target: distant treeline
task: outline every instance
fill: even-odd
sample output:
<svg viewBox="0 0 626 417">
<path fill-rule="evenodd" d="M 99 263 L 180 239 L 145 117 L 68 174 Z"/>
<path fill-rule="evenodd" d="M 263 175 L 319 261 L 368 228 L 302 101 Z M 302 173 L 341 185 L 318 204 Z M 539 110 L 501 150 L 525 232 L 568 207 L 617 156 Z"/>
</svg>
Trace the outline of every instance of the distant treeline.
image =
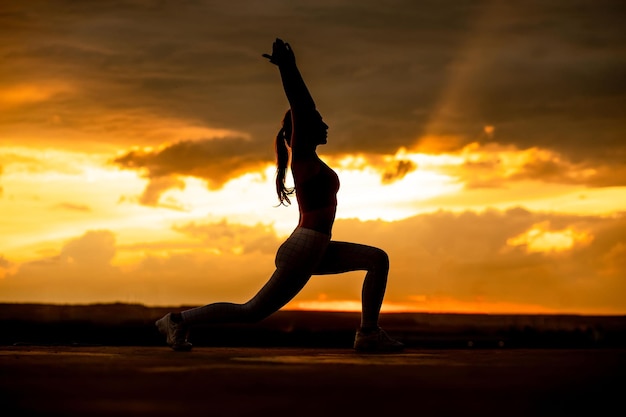
<svg viewBox="0 0 626 417">
<path fill-rule="evenodd" d="M 602 348 L 626 347 L 626 316 L 533 315 L 444 314 L 416 313 L 390 313 L 381 315 L 381 325 L 390 333 L 411 348 Z M 154 327 L 154 321 L 170 311 L 179 311 L 186 308 L 147 307 L 142 305 L 117 303 L 85 305 L 0 304 L 0 345 L 119 345 L 146 346 L 163 345 L 163 340 Z M 196 346 L 286 346 L 351 348 L 355 330 L 359 323 L 360 313 L 312 311 L 280 311 L 260 323 L 221 325 L 195 329 L 190 336 Z"/>
</svg>

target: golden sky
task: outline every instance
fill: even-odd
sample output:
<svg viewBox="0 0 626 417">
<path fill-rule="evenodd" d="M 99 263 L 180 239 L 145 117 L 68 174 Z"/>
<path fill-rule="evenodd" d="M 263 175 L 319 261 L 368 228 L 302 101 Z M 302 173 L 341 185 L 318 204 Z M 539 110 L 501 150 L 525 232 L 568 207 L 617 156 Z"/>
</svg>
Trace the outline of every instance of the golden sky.
<svg viewBox="0 0 626 417">
<path fill-rule="evenodd" d="M 625 8 L 622 1 L 530 1 L 515 5 L 504 1 L 268 1 L 32 1 L 0 4 L 0 302 L 92 303 L 121 301 L 157 305 L 200 305 L 216 301 L 247 301 L 273 272 L 275 250 L 298 222 L 297 206 L 275 208 L 273 140 L 287 105 L 276 68 L 262 58 L 278 35 L 290 42 L 319 109 L 329 126 L 329 143 L 318 152 L 338 173 L 342 182 L 334 239 L 361 242 L 386 249 L 392 262 L 384 310 L 513 313 L 626 314 L 626 99 Z M 362 271 L 342 275 L 315 277 L 289 308 L 358 310 Z"/>
</svg>

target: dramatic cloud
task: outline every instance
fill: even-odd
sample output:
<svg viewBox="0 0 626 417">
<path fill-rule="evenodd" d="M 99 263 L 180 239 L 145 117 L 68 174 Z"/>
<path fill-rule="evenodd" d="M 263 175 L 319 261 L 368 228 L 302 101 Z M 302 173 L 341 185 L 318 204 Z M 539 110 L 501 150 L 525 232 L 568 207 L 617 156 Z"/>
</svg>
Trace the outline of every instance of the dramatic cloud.
<svg viewBox="0 0 626 417">
<path fill-rule="evenodd" d="M 456 137 L 454 144 L 461 147 L 476 140 L 485 125 L 495 127 L 491 136 L 524 149 L 536 145 L 578 159 L 611 161 L 611 165 L 623 163 L 626 96 L 623 79 L 626 63 L 622 50 L 626 36 L 620 26 L 626 12 L 619 0 L 505 3 L 494 1 L 415 2 L 398 0 L 392 6 L 374 1 L 304 2 L 273 1 L 260 4 L 250 0 L 235 5 L 204 1 L 181 4 L 127 1 L 104 3 L 64 1 L 35 1 L 6 5 L 0 23 L 5 30 L 0 45 L 4 131 L 12 138 L 33 142 L 43 132 L 68 146 L 94 146 L 94 143 L 157 145 L 198 137 L 177 137 L 174 131 L 163 132 L 163 119 L 200 128 L 234 130 L 249 133 L 253 141 L 269 142 L 286 106 L 277 71 L 260 57 L 277 35 L 291 41 L 318 105 L 331 126 L 329 152 L 341 153 L 366 152 L 389 154 L 426 137 Z"/>
<path fill-rule="evenodd" d="M 115 159 L 114 162 L 125 168 L 140 169 L 145 170 L 149 179 L 157 179 L 173 175 L 181 175 L 194 176 L 206 180 L 210 188 L 219 188 L 230 179 L 250 171 L 259 170 L 269 161 L 259 160 L 257 146 L 249 141 L 241 138 L 225 138 L 197 141 L 185 141 L 176 143 L 157 151 L 132 151 Z M 179 184 L 167 182 L 163 184 L 156 183 L 153 188 L 163 190 Z M 156 191 L 147 190 L 148 195 L 144 194 L 146 202 L 152 202 L 157 201 L 152 196 Z"/>
</svg>

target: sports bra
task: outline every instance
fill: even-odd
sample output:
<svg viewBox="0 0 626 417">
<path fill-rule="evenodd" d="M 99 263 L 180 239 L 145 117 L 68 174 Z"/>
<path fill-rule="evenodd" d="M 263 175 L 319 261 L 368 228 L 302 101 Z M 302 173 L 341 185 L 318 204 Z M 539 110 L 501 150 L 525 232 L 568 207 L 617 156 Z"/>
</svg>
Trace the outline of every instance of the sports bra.
<svg viewBox="0 0 626 417">
<path fill-rule="evenodd" d="M 332 169 L 325 164 L 321 162 L 319 172 L 299 184 L 296 184 L 296 197 L 300 208 L 302 212 L 308 212 L 329 207 L 336 207 L 337 203 L 337 194 L 340 185 L 338 176 Z"/>
</svg>

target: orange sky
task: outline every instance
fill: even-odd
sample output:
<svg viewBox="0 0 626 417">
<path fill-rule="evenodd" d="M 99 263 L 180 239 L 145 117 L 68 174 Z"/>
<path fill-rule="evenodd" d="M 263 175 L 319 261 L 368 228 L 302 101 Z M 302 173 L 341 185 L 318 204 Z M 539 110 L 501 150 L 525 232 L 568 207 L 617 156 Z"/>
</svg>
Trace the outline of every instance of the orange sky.
<svg viewBox="0 0 626 417">
<path fill-rule="evenodd" d="M 217 301 L 246 301 L 272 273 L 276 248 L 297 223 L 297 206 L 275 208 L 273 140 L 286 105 L 277 71 L 260 57 L 280 35 L 293 45 L 301 68 L 329 129 L 329 143 L 318 152 L 340 174 L 341 186 L 334 238 L 379 246 L 390 254 L 391 268 L 385 311 L 449 311 L 453 312 L 626 314 L 626 170 L 624 56 L 623 8 L 618 1 L 529 3 L 517 7 L 498 1 L 435 3 L 418 6 L 406 0 L 384 8 L 374 1 L 346 2 L 244 2 L 246 7 L 209 2 L 179 3 L 175 7 L 142 0 L 95 4 L 65 1 L 4 5 L 0 19 L 0 211 L 0 302 L 92 303 L 121 301 L 160 305 L 197 305 Z M 315 277 L 289 308 L 357 310 L 363 273 Z"/>
</svg>

